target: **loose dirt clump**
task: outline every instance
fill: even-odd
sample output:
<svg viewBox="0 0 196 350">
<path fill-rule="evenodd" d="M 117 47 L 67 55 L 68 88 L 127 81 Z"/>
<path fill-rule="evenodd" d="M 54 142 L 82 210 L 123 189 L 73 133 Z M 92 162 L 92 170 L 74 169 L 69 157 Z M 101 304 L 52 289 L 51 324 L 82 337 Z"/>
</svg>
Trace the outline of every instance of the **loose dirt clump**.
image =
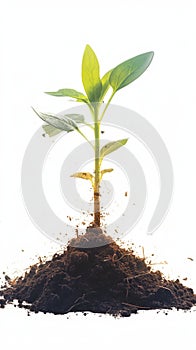
<svg viewBox="0 0 196 350">
<path fill-rule="evenodd" d="M 121 248 L 111 239 L 102 234 L 93 233 L 91 232 L 72 240 L 65 251 L 59 254 L 55 254 L 50 261 L 42 262 L 31 267 L 29 271 L 23 276 L 9 282 L 9 286 L 0 291 L 1 297 L 0 307 L 4 307 L 5 303 L 11 302 L 15 299 L 19 300 L 19 305 L 26 307 L 26 303 L 30 304 L 29 309 L 36 312 L 41 311 L 45 313 L 48 312 L 56 314 L 65 314 L 69 312 L 86 311 L 90 311 L 96 313 L 106 313 L 114 315 L 128 316 L 132 313 L 136 313 L 138 310 L 161 309 L 189 309 L 196 304 L 196 296 L 191 288 L 183 286 L 178 280 L 174 281 L 165 279 L 159 271 L 153 272 L 143 259 L 134 255 L 133 251 Z M 97 244 L 97 248 L 89 248 L 95 240 Z M 101 247 L 101 242 L 105 244 Z"/>
</svg>

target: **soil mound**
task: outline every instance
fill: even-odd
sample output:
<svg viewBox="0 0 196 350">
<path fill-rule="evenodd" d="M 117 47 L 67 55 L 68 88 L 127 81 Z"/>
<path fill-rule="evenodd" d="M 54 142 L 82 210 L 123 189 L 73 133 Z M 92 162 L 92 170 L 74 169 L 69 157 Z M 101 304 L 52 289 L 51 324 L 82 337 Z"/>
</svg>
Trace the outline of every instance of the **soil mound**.
<svg viewBox="0 0 196 350">
<path fill-rule="evenodd" d="M 159 271 L 153 272 L 143 259 L 135 256 L 132 250 L 127 250 L 119 247 L 115 242 L 108 238 L 108 244 L 94 248 L 85 247 L 85 241 L 89 243 L 93 235 L 88 234 L 78 239 L 74 239 L 64 252 L 60 254 L 55 254 L 51 260 L 31 266 L 30 270 L 24 276 L 9 282 L 9 286 L 1 291 L 1 306 L 16 299 L 19 301 L 19 305 L 26 307 L 24 302 L 29 303 L 30 310 L 37 312 L 39 311 L 57 314 L 64 314 L 69 312 L 84 311 L 90 311 L 96 313 L 106 313 L 116 315 L 128 316 L 142 309 L 168 309 L 172 308 L 183 309 L 190 309 L 196 302 L 196 296 L 191 288 L 183 286 L 178 280 L 174 281 L 165 279 Z M 100 239 L 106 243 L 106 236 L 100 235 Z M 84 244 L 78 248 L 82 240 Z"/>
</svg>

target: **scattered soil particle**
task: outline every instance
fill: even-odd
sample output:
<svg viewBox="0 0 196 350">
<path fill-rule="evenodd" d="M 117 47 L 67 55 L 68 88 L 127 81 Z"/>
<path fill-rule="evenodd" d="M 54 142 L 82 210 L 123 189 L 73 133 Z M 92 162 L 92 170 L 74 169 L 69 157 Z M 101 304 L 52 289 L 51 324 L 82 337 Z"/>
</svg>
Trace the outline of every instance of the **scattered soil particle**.
<svg viewBox="0 0 196 350">
<path fill-rule="evenodd" d="M 4 276 L 5 280 L 5 281 L 10 282 L 11 280 L 11 278 L 7 275 Z"/>
<path fill-rule="evenodd" d="M 4 299 L 0 299 L 0 308 L 4 308 L 6 303 L 6 300 Z"/>
<path fill-rule="evenodd" d="M 0 291 L 0 307 L 4 307 L 6 303 L 11 302 L 17 298 L 19 307 L 25 307 L 35 312 L 41 311 L 45 313 L 48 312 L 56 314 L 65 314 L 69 312 L 89 312 L 118 315 L 126 317 L 139 310 L 160 309 L 169 309 L 174 308 L 187 310 L 196 304 L 196 297 L 192 289 L 181 284 L 178 280 L 174 281 L 165 279 L 159 271 L 153 272 L 150 267 L 146 264 L 145 260 L 134 255 L 133 251 L 121 248 L 110 238 L 102 234 L 94 232 L 90 232 L 72 240 L 65 251 L 63 253 L 54 255 L 51 260 L 31 266 L 29 271 L 23 276 L 9 282 L 9 287 Z M 96 242 L 97 248 L 89 248 Z"/>
</svg>

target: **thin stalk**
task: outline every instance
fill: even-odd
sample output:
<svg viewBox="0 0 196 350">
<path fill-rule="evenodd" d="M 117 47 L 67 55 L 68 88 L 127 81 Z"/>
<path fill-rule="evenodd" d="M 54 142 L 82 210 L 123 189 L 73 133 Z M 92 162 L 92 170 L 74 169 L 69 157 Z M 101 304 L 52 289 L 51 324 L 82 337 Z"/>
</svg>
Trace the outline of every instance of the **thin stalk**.
<svg viewBox="0 0 196 350">
<path fill-rule="evenodd" d="M 89 141 L 91 140 L 88 140 L 88 139 L 83 133 L 80 129 L 76 129 L 79 133 L 90 145 L 93 149 L 94 150 L 95 149 L 94 145 Z"/>
<path fill-rule="evenodd" d="M 86 122 L 83 122 L 82 124 L 89 127 L 90 128 L 94 131 L 94 126 Z"/>
<path fill-rule="evenodd" d="M 112 99 L 115 93 L 115 91 L 113 91 L 112 94 L 107 102 L 107 103 L 100 117 L 100 122 L 101 122 L 105 114 L 106 110 L 107 110 Z"/>
<path fill-rule="evenodd" d="M 98 118 L 98 111 L 97 107 L 95 107 L 94 111 L 94 127 L 95 147 L 95 169 L 94 188 L 94 223 L 95 227 L 100 227 L 100 158 L 100 122 Z"/>
</svg>

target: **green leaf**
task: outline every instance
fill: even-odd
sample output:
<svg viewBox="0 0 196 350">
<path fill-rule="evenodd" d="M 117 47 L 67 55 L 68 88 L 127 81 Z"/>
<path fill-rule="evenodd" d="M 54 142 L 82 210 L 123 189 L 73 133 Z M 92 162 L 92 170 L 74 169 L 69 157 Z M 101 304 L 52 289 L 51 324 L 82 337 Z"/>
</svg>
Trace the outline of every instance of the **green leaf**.
<svg viewBox="0 0 196 350">
<path fill-rule="evenodd" d="M 104 175 L 106 173 L 111 172 L 115 169 L 111 168 L 107 168 L 109 169 L 105 169 L 101 170 L 101 174 Z"/>
<path fill-rule="evenodd" d="M 121 140 L 110 142 L 103 146 L 100 151 L 100 156 L 101 160 L 107 155 L 115 151 L 126 144 L 128 140 L 129 139 L 121 139 Z"/>
<path fill-rule="evenodd" d="M 154 53 L 152 52 L 148 52 L 143 54 L 142 54 L 132 58 L 120 64 L 113 69 L 109 79 L 111 85 L 114 91 L 115 92 L 126 86 L 135 80 L 141 75 L 143 74 L 150 64 L 153 58 Z"/>
<path fill-rule="evenodd" d="M 84 123 L 84 116 L 80 114 L 67 114 L 63 115 L 59 114 L 59 116 L 68 117 L 68 118 L 73 120 L 77 123 Z"/>
<path fill-rule="evenodd" d="M 106 73 L 102 78 L 101 80 L 102 84 L 102 89 L 100 97 L 100 101 L 102 101 L 108 90 L 110 86 L 110 84 L 109 80 L 112 70 L 112 69 Z"/>
<path fill-rule="evenodd" d="M 55 127 L 51 125 L 44 125 L 42 126 L 46 134 L 50 137 L 54 136 L 64 131 L 60 129 L 58 129 Z M 65 116 L 73 120 L 77 123 L 84 123 L 84 116 L 79 114 L 68 114 Z"/>
<path fill-rule="evenodd" d="M 97 58 L 94 52 L 91 47 L 87 45 L 84 52 L 82 63 L 82 79 L 83 85 L 90 102 L 98 102 L 101 94 L 102 89 L 102 85 L 99 74 L 99 63 Z"/>
<path fill-rule="evenodd" d="M 78 126 L 76 122 L 70 118 L 65 115 L 66 116 L 60 116 L 52 114 L 46 114 L 39 112 L 37 112 L 33 107 L 34 112 L 45 122 L 50 125 L 58 129 L 69 132 L 76 130 L 78 130 Z"/>
<path fill-rule="evenodd" d="M 45 124 L 47 125 L 43 125 L 42 127 L 45 133 L 50 137 L 52 137 L 62 132 L 63 132 L 63 130 L 57 129 L 58 128 L 51 126 L 53 125 Z"/>
<path fill-rule="evenodd" d="M 105 173 L 108 173 L 113 171 L 115 169 L 111 168 L 107 168 L 109 169 L 105 169 L 101 170 L 101 179 Z"/>
<path fill-rule="evenodd" d="M 68 89 L 64 88 L 66 89 L 61 89 L 55 92 L 45 92 L 46 94 L 58 97 L 65 97 L 65 96 L 73 98 L 83 102 L 88 103 L 88 99 L 84 94 L 73 89 Z"/>
<path fill-rule="evenodd" d="M 87 180 L 91 180 L 89 181 L 93 182 L 94 177 L 91 173 L 87 172 L 78 172 L 73 174 L 72 173 L 71 177 L 84 179 Z"/>
</svg>

